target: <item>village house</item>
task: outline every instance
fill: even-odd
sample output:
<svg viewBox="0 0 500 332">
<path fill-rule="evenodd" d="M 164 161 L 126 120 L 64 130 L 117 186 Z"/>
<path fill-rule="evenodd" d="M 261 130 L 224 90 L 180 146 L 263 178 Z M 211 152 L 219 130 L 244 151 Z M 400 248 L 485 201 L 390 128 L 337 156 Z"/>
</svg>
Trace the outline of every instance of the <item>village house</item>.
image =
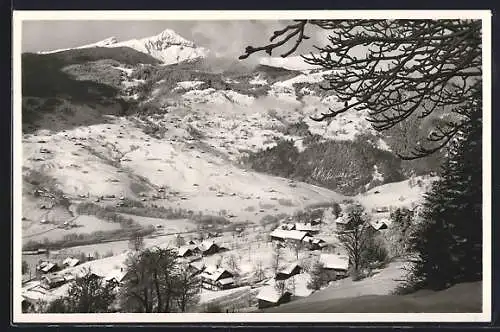
<svg viewBox="0 0 500 332">
<path fill-rule="evenodd" d="M 58 287 L 66 283 L 67 281 L 63 276 L 55 275 L 47 275 L 42 278 L 40 283 L 41 287 L 47 290 L 53 289 Z"/>
<path fill-rule="evenodd" d="M 122 268 L 114 270 L 104 277 L 104 280 L 109 283 L 110 282 L 114 282 L 119 285 L 121 285 L 127 278 L 131 277 L 130 273 L 126 269 L 122 267 Z"/>
<path fill-rule="evenodd" d="M 324 271 L 326 271 L 330 278 L 330 280 L 334 280 L 343 278 L 347 276 L 349 265 L 349 257 L 345 255 L 335 254 L 320 254 L 319 261 L 323 266 Z"/>
<path fill-rule="evenodd" d="M 282 294 L 276 290 L 274 286 L 266 286 L 261 289 L 257 296 L 258 302 L 258 308 L 261 309 L 277 306 L 283 303 L 290 302 L 292 293 L 286 291 Z"/>
<path fill-rule="evenodd" d="M 387 229 L 390 225 L 392 223 L 390 219 L 384 218 L 383 219 L 373 220 L 370 223 L 370 224 L 374 229 L 378 231 L 379 230 Z"/>
<path fill-rule="evenodd" d="M 79 264 L 80 261 L 77 259 L 72 257 L 68 257 L 63 261 L 63 265 L 67 267 L 73 267 Z"/>
<path fill-rule="evenodd" d="M 293 276 L 298 274 L 301 273 L 302 268 L 296 263 L 293 263 L 278 271 L 275 276 L 275 280 L 286 280 Z"/>
<path fill-rule="evenodd" d="M 315 234 L 319 232 L 319 228 L 311 223 L 296 223 L 295 225 L 295 229 L 298 231 L 304 231 L 309 233 L 310 234 Z"/>
<path fill-rule="evenodd" d="M 36 270 L 44 274 L 54 272 L 58 270 L 58 267 L 56 263 L 51 262 L 47 261 L 42 261 L 36 268 Z"/>
<path fill-rule="evenodd" d="M 323 240 L 318 238 L 307 236 L 303 239 L 304 246 L 310 250 L 321 250 L 327 246 L 327 243 Z"/>
<path fill-rule="evenodd" d="M 178 253 L 177 256 L 179 257 L 186 258 L 192 256 L 194 254 L 191 246 L 183 246 L 178 249 Z"/>
<path fill-rule="evenodd" d="M 216 244 L 213 240 L 205 240 L 197 247 L 199 250 L 202 256 L 206 256 L 214 254 L 220 251 L 221 249 L 221 247 Z"/>
<path fill-rule="evenodd" d="M 204 272 L 200 274 L 201 282 L 202 287 L 206 289 L 213 290 L 222 290 L 232 288 L 234 285 L 234 277 L 232 273 L 225 269 L 220 267 L 218 268 L 211 266 L 205 268 Z"/>
<path fill-rule="evenodd" d="M 296 244 L 301 242 L 305 236 L 310 236 L 311 234 L 307 232 L 303 231 L 291 230 L 287 230 L 279 229 L 280 228 L 276 229 L 270 234 L 271 240 L 275 241 L 291 243 Z"/>
<path fill-rule="evenodd" d="M 201 273 L 202 273 L 205 268 L 205 263 L 204 265 L 203 261 L 199 260 L 200 261 L 193 261 L 188 264 L 188 269 L 192 276 L 195 276 L 200 274 Z"/>
<path fill-rule="evenodd" d="M 336 227 L 336 231 L 339 232 L 343 232 L 347 230 L 348 228 L 349 223 L 349 219 L 345 216 L 341 215 L 335 221 Z"/>
</svg>

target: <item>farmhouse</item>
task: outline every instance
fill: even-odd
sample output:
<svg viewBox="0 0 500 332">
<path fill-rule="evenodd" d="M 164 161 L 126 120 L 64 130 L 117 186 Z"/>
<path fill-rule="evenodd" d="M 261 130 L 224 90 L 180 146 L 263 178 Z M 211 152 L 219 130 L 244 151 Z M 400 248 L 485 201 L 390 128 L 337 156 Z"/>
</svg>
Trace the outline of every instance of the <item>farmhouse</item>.
<svg viewBox="0 0 500 332">
<path fill-rule="evenodd" d="M 370 222 L 370 225 L 376 230 L 380 230 L 387 229 L 390 225 L 392 223 L 389 219 L 385 218 L 384 219 L 374 220 Z"/>
<path fill-rule="evenodd" d="M 271 232 L 270 237 L 271 235 L 271 240 L 283 241 L 288 242 L 301 242 L 305 236 L 310 236 L 311 234 L 305 231 L 291 230 L 283 230 L 278 228 Z"/>
<path fill-rule="evenodd" d="M 339 232 L 343 232 L 343 231 L 347 230 L 349 224 L 349 220 L 348 218 L 344 216 L 340 216 L 335 220 L 336 226 L 336 230 Z"/>
<path fill-rule="evenodd" d="M 67 281 L 64 277 L 56 275 L 52 275 L 48 276 L 44 276 L 41 281 L 40 285 L 45 289 L 49 290 L 50 289 L 58 287 L 62 285 Z"/>
<path fill-rule="evenodd" d="M 211 255 L 216 253 L 220 251 L 221 248 L 212 240 L 204 240 L 198 247 L 198 248 L 202 255 L 203 256 Z"/>
<path fill-rule="evenodd" d="M 183 246 L 178 249 L 178 257 L 182 257 L 184 258 L 192 256 L 194 254 L 191 246 Z"/>
<path fill-rule="evenodd" d="M 227 270 L 223 268 L 218 268 L 211 266 L 205 268 L 204 272 L 200 274 L 202 285 L 203 288 L 213 290 L 222 290 L 232 288 L 234 285 L 234 281 L 233 274 Z"/>
<path fill-rule="evenodd" d="M 116 269 L 114 270 L 106 276 L 105 275 L 104 280 L 107 282 L 116 282 L 116 283 L 120 284 L 126 280 L 130 276 L 129 272 L 126 269 L 122 268 L 118 269 L 120 270 Z"/>
<path fill-rule="evenodd" d="M 68 257 L 63 261 L 63 265 L 69 267 L 73 267 L 79 264 L 80 261 L 77 259 L 72 257 Z"/>
<path fill-rule="evenodd" d="M 295 229 L 299 231 L 305 231 L 311 234 L 315 234 L 315 233 L 319 232 L 319 228 L 314 226 L 312 223 L 296 223 L 295 225 Z"/>
<path fill-rule="evenodd" d="M 343 277 L 347 276 L 347 272 L 349 267 L 349 260 L 348 256 L 344 255 L 334 254 L 321 254 L 319 258 L 320 264 L 321 262 L 325 271 L 329 272 L 330 277 L 333 279 L 343 278 Z"/>
<path fill-rule="evenodd" d="M 306 247 L 310 250 L 320 250 L 327 246 L 327 243 L 323 240 L 321 239 L 308 236 L 305 236 L 303 240 L 305 247 Z"/>
<path fill-rule="evenodd" d="M 58 268 L 57 264 L 51 262 L 45 261 L 43 262 L 41 262 L 36 268 L 36 270 L 42 272 L 42 273 L 46 273 L 55 272 Z"/>
<path fill-rule="evenodd" d="M 198 274 L 202 273 L 205 268 L 203 261 L 199 260 L 201 261 L 194 261 L 189 263 L 188 265 L 188 269 L 190 272 L 192 276 L 198 275 Z"/>
<path fill-rule="evenodd" d="M 298 264 L 294 263 L 289 265 L 283 269 L 277 272 L 275 278 L 277 280 L 286 280 L 295 275 L 300 273 L 302 269 Z"/>
<path fill-rule="evenodd" d="M 272 286 L 264 286 L 261 290 L 257 296 L 258 302 L 258 308 L 261 309 L 271 307 L 278 306 L 283 303 L 289 302 L 291 298 L 291 293 L 287 291 L 281 294 Z"/>
</svg>

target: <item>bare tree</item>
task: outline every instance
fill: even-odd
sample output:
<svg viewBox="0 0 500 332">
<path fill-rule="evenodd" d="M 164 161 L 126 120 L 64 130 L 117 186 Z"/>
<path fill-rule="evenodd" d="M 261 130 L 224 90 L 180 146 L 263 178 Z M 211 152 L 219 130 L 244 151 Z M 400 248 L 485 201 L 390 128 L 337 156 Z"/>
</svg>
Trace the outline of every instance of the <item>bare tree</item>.
<svg viewBox="0 0 500 332">
<path fill-rule="evenodd" d="M 280 243 L 276 243 L 276 244 L 273 249 L 272 260 L 272 268 L 275 275 L 279 270 L 281 266 L 282 254 L 281 250 L 282 246 Z"/>
<path fill-rule="evenodd" d="M 135 233 L 131 235 L 129 239 L 129 247 L 131 250 L 138 251 L 142 250 L 144 247 L 144 239 L 141 233 Z"/>
<path fill-rule="evenodd" d="M 128 258 L 127 263 L 127 271 L 130 276 L 125 282 L 122 288 L 122 304 L 129 310 L 136 312 L 170 312 L 175 310 L 174 306 L 177 299 L 176 296 L 179 281 L 176 273 L 178 265 L 176 252 L 169 248 L 149 248 Z"/>
<path fill-rule="evenodd" d="M 363 209 L 358 206 L 353 206 L 347 214 L 348 222 L 348 226 L 346 230 L 338 234 L 339 241 L 347 252 L 350 260 L 353 265 L 354 271 L 359 271 L 362 266 L 364 254 L 368 249 L 370 244 L 373 228 L 369 223 Z"/>
<path fill-rule="evenodd" d="M 260 281 L 264 279 L 265 277 L 265 272 L 264 270 L 262 260 L 261 262 L 260 260 L 256 262 L 255 269 L 255 277 L 257 281 Z"/>
<path fill-rule="evenodd" d="M 111 306 L 116 297 L 115 289 L 116 284 L 106 282 L 101 278 L 92 273 L 90 269 L 87 269 L 84 275 L 76 279 L 69 289 L 68 292 L 68 296 L 59 298 L 48 304 L 44 311 L 54 313 L 102 313 L 111 312 L 112 310 Z"/>
<path fill-rule="evenodd" d="M 248 46 L 240 59 L 244 59 L 256 52 L 265 51 L 270 56 L 275 49 L 291 43 L 290 47 L 280 55 L 284 58 L 295 52 L 302 41 L 309 38 L 306 34 L 306 27 L 310 26 L 329 31 L 328 44 L 324 46 L 314 46 L 314 53 L 302 56 L 305 62 L 332 70 L 328 78 L 329 84 L 321 88 L 334 91 L 341 104 L 312 119 L 319 121 L 327 120 L 350 110 L 368 109 L 370 121 L 377 130 L 388 130 L 413 115 L 420 119 L 426 118 L 443 110 L 454 115 L 436 124 L 423 144 L 417 143 L 409 155 L 399 156 L 405 159 L 414 159 L 429 155 L 445 146 L 472 118 L 471 112 L 480 112 L 482 101 L 482 68 L 481 21 L 461 19 L 421 20 L 378 20 L 354 19 L 350 20 L 297 20 L 274 33 L 269 44 L 259 47 Z"/>
<path fill-rule="evenodd" d="M 199 278 L 197 276 L 193 276 L 188 267 L 186 263 L 179 266 L 177 275 L 176 292 L 176 299 L 178 307 L 181 312 L 185 312 L 190 307 L 198 303 L 200 296 L 201 286 Z"/>
</svg>

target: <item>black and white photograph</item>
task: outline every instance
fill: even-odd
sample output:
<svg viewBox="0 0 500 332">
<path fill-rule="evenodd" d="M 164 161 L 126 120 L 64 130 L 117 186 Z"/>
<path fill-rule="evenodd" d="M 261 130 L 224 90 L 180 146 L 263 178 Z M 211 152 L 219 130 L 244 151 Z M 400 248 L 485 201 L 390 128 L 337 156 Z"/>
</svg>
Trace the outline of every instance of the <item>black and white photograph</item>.
<svg viewBox="0 0 500 332">
<path fill-rule="evenodd" d="M 14 322 L 174 322 L 297 321 L 334 322 L 489 321 L 491 313 L 491 59 L 491 13 L 487 11 L 325 11 L 59 12 L 13 11 L 13 139 L 14 143 L 13 300 Z"/>
</svg>

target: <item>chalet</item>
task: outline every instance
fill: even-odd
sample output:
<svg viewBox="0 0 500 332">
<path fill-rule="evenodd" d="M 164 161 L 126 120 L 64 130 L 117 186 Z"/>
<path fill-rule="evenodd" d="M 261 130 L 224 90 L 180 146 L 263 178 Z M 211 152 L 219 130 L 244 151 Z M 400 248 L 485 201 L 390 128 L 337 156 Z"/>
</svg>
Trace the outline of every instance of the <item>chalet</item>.
<svg viewBox="0 0 500 332">
<path fill-rule="evenodd" d="M 300 273 L 302 269 L 298 264 L 294 263 L 293 263 L 281 270 L 276 273 L 275 278 L 277 280 L 286 280 L 295 275 Z"/>
<path fill-rule="evenodd" d="M 336 225 L 336 228 L 337 232 L 342 232 L 346 230 L 347 230 L 349 224 L 349 220 L 347 217 L 343 216 L 339 216 L 335 221 Z"/>
<path fill-rule="evenodd" d="M 183 246 L 178 249 L 178 257 L 182 257 L 184 258 L 192 256 L 194 254 L 191 246 Z"/>
<path fill-rule="evenodd" d="M 206 256 L 214 254 L 220 251 L 220 248 L 214 241 L 210 240 L 205 240 L 197 247 L 202 255 L 202 256 Z"/>
<path fill-rule="evenodd" d="M 63 276 L 55 275 L 47 275 L 42 278 L 40 283 L 41 287 L 48 290 L 51 289 L 56 288 L 66 283 L 67 281 Z"/>
<path fill-rule="evenodd" d="M 307 232 L 303 231 L 293 230 L 284 230 L 277 228 L 279 229 L 276 229 L 270 234 L 271 240 L 277 240 L 275 241 L 285 242 L 300 243 L 303 239 L 306 236 L 310 236 L 311 234 Z"/>
<path fill-rule="evenodd" d="M 319 232 L 319 228 L 314 225 L 311 223 L 296 223 L 295 225 L 295 229 L 299 231 L 303 231 L 307 232 L 311 234 L 314 234 Z"/>
<path fill-rule="evenodd" d="M 202 273 L 205 268 L 203 261 L 199 260 L 201 261 L 194 261 L 189 263 L 188 265 L 188 269 L 190 272 L 192 276 L 198 275 L 198 274 Z"/>
<path fill-rule="evenodd" d="M 286 230 L 295 230 L 295 224 L 291 223 L 285 223 L 281 225 L 281 229 Z"/>
<path fill-rule="evenodd" d="M 45 261 L 43 262 L 41 262 L 36 268 L 36 270 L 42 273 L 48 273 L 57 271 L 58 267 L 57 264 L 51 262 Z"/>
<path fill-rule="evenodd" d="M 68 257 L 63 261 L 63 265 L 69 267 L 73 267 L 79 264 L 80 261 L 77 259 L 72 257 Z"/>
<path fill-rule="evenodd" d="M 114 282 L 118 284 L 122 284 L 126 279 L 130 277 L 130 276 L 129 272 L 125 269 L 123 268 L 118 269 L 114 270 L 110 273 L 104 277 L 104 280 L 109 283 L 110 282 Z"/>
<path fill-rule="evenodd" d="M 202 286 L 203 288 L 213 290 L 222 290 L 232 288 L 234 285 L 234 281 L 233 274 L 227 270 L 220 267 L 218 268 L 211 266 L 205 268 L 205 270 L 200 275 Z"/>
<path fill-rule="evenodd" d="M 266 286 L 261 289 L 257 296 L 258 302 L 258 308 L 260 309 L 278 306 L 283 303 L 289 302 L 291 298 L 291 292 L 286 291 L 282 294 L 276 290 L 274 286 Z"/>
<path fill-rule="evenodd" d="M 327 246 L 327 244 L 324 240 L 317 238 L 306 236 L 303 240 L 305 247 L 311 250 L 320 250 Z"/>
<path fill-rule="evenodd" d="M 374 220 L 370 222 L 370 224 L 374 229 L 378 231 L 379 230 L 387 229 L 390 225 L 392 223 L 389 219 L 385 218 L 384 219 Z"/>
<path fill-rule="evenodd" d="M 334 254 L 321 254 L 319 258 L 320 263 L 323 265 L 323 270 L 327 271 L 332 280 L 342 278 L 347 276 L 347 272 L 349 267 L 349 260 L 348 256 L 344 255 Z"/>
</svg>

